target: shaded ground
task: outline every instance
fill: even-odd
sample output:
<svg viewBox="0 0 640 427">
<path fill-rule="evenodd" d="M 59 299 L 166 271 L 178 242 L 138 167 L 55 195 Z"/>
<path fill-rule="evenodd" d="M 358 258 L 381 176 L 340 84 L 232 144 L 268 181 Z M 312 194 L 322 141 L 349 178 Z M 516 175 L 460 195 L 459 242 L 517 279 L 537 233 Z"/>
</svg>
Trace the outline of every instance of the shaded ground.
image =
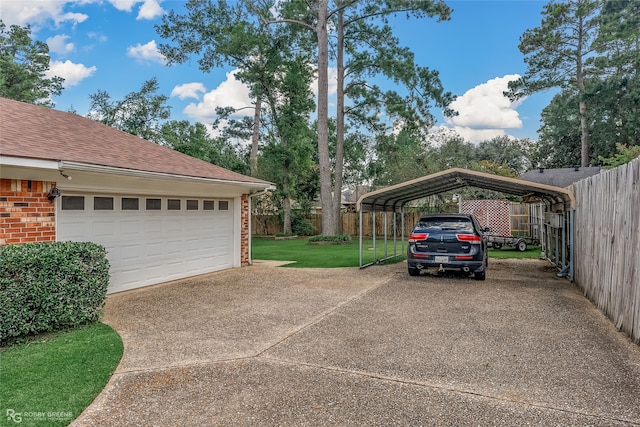
<svg viewBox="0 0 640 427">
<path fill-rule="evenodd" d="M 555 272 L 545 261 L 492 261 L 485 283 L 459 277 L 407 276 L 405 263 L 361 269 L 277 269 L 269 262 L 108 297 L 105 321 L 121 333 L 125 344 L 125 356 L 105 391 L 73 424 L 78 425 L 474 425 L 640 425 L 640 348 L 620 333 L 570 282 L 555 277 Z"/>
</svg>

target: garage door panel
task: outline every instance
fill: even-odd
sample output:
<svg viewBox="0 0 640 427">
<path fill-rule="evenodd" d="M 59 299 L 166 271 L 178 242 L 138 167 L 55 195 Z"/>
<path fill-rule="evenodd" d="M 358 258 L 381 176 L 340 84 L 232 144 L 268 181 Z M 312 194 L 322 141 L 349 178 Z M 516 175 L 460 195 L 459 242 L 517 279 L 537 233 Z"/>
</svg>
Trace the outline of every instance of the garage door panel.
<svg viewBox="0 0 640 427">
<path fill-rule="evenodd" d="M 117 223 L 113 220 L 108 220 L 106 221 L 95 221 L 92 223 L 93 235 L 97 237 L 103 237 L 108 238 L 113 236 L 116 232 Z"/>
<path fill-rule="evenodd" d="M 140 262 L 144 255 L 144 246 L 141 244 L 129 244 L 123 245 L 118 246 L 120 249 L 120 259 L 124 262 L 131 261 L 136 262 Z"/>
<path fill-rule="evenodd" d="M 152 233 L 158 233 L 158 234 L 163 232 L 163 221 L 160 219 L 147 219 L 143 220 L 144 227 L 142 228 L 145 230 L 145 234 L 149 235 Z M 137 220 L 139 224 L 141 220 Z"/>
<path fill-rule="evenodd" d="M 164 243 L 160 241 L 161 242 L 155 242 L 151 241 L 153 242 L 149 242 L 145 245 L 146 251 L 146 255 L 149 257 L 160 257 L 164 256 Z"/>
<path fill-rule="evenodd" d="M 139 218 L 134 220 L 120 220 L 119 225 L 120 223 L 120 230 L 122 234 L 129 237 L 136 236 L 141 234 L 140 222 Z"/>
<path fill-rule="evenodd" d="M 231 210 L 233 204 L 229 203 L 229 211 L 146 211 L 142 209 L 135 211 L 119 210 L 120 201 L 116 200 L 115 209 L 111 211 L 94 211 L 89 204 L 85 203 L 86 211 L 59 211 L 57 216 L 58 224 L 58 240 L 93 241 L 106 247 L 111 267 L 110 271 L 111 277 L 109 292 L 120 291 L 228 268 L 233 266 L 233 250 L 234 246 L 233 231 L 234 216 Z M 186 201 L 182 201 L 182 206 L 186 208 Z M 166 208 L 166 199 L 161 206 Z M 86 199 L 93 196 L 85 195 Z"/>
</svg>

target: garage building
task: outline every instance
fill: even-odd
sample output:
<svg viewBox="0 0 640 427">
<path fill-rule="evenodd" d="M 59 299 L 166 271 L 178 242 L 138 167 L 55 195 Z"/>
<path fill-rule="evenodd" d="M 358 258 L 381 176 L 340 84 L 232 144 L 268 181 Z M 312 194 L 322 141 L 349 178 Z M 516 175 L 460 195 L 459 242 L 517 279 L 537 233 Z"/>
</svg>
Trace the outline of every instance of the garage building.
<svg viewBox="0 0 640 427">
<path fill-rule="evenodd" d="M 243 265 L 250 263 L 250 196 L 274 188 L 271 183 L 236 173 L 74 114 L 1 98 L 0 100 L 0 245 L 44 241 L 90 241 L 106 246 L 111 267 L 110 292 L 116 292 Z"/>
</svg>

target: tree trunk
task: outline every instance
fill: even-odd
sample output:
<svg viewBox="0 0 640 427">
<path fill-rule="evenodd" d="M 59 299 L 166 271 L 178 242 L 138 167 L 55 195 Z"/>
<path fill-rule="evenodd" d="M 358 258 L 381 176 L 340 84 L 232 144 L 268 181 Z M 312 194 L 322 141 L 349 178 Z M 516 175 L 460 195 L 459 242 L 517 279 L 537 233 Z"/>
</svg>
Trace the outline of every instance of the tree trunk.
<svg viewBox="0 0 640 427">
<path fill-rule="evenodd" d="M 318 124 L 317 128 L 318 138 L 318 158 L 320 173 L 320 199 L 322 210 L 322 223 L 323 235 L 328 236 L 337 234 L 337 222 L 334 215 L 332 192 L 332 184 L 328 142 L 328 31 L 327 27 L 328 21 L 328 0 L 318 0 L 318 21 L 316 29 L 318 41 L 318 107 L 317 116 Z"/>
<path fill-rule="evenodd" d="M 289 170 L 288 166 L 285 166 L 283 172 L 282 190 L 283 194 L 282 209 L 283 207 L 283 234 L 292 234 L 291 219 L 291 202 L 289 180 Z"/>
<path fill-rule="evenodd" d="M 335 164 L 334 183 L 333 212 L 334 218 L 340 218 L 342 181 L 343 177 L 344 151 L 344 134 L 345 130 L 344 109 L 344 76 L 345 72 L 344 63 L 344 16 L 342 10 L 338 13 L 337 36 L 337 104 L 336 127 L 336 145 Z M 340 233 L 339 224 L 336 224 L 336 234 Z"/>
<path fill-rule="evenodd" d="M 585 55 L 583 42 L 587 37 L 585 28 L 586 18 L 583 17 L 579 19 L 578 31 L 579 33 L 578 39 L 576 61 L 576 83 L 578 88 L 579 98 L 579 111 L 581 131 L 581 167 L 585 167 L 589 166 L 589 132 L 587 118 L 587 105 L 584 97 L 585 93 L 583 62 L 583 56 Z"/>
<path fill-rule="evenodd" d="M 262 102 L 261 97 L 257 97 L 255 105 L 254 118 L 251 149 L 250 156 L 250 175 L 253 177 L 257 177 L 257 167 L 259 144 L 259 138 L 261 115 L 261 104 Z"/>
<path fill-rule="evenodd" d="M 585 167 L 589 166 L 590 162 L 589 143 L 589 132 L 587 118 L 587 106 L 585 101 L 581 99 L 579 103 L 580 118 L 581 132 L 581 167 Z"/>
</svg>

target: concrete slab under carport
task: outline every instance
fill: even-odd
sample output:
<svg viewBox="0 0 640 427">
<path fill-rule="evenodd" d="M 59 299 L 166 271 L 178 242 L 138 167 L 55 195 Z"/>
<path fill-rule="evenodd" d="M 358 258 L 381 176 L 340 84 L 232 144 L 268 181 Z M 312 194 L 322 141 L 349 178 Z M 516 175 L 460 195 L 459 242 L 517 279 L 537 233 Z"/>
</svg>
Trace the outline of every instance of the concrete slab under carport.
<svg viewBox="0 0 640 427">
<path fill-rule="evenodd" d="M 105 320 L 120 332 L 125 342 L 125 357 L 104 392 L 73 425 L 534 425 L 639 425 L 640 413 L 636 398 L 640 393 L 640 349 L 614 327 L 571 283 L 557 278 L 545 261 L 493 261 L 486 283 L 455 277 L 407 277 L 404 263 L 365 269 L 311 269 L 277 268 L 263 264 L 108 297 Z"/>
</svg>

